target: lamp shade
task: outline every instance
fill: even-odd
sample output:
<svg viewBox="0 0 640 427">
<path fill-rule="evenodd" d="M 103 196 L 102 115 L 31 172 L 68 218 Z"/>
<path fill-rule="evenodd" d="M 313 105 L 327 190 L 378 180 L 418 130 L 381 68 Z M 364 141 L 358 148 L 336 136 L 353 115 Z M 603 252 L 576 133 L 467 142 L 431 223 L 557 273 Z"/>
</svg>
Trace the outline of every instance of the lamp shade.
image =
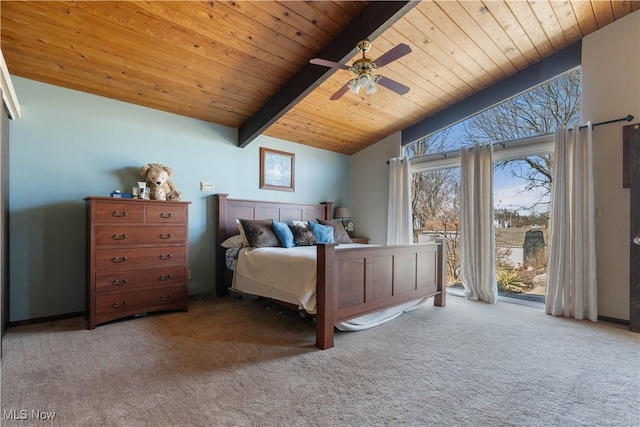
<svg viewBox="0 0 640 427">
<path fill-rule="evenodd" d="M 335 210 L 335 217 L 338 218 L 350 218 L 350 215 L 348 207 L 337 207 Z"/>
</svg>

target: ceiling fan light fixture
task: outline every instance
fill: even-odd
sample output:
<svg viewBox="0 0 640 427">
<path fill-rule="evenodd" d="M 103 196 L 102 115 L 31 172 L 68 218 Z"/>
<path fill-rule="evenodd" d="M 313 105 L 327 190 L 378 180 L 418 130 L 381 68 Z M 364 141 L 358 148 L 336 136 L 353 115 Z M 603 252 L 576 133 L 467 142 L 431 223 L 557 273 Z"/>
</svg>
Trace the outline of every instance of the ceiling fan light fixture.
<svg viewBox="0 0 640 427">
<path fill-rule="evenodd" d="M 378 88 L 377 82 L 382 78 L 382 76 L 378 74 L 379 75 L 371 76 L 371 82 L 367 90 L 367 94 L 370 95 L 376 93 Z"/>
<path fill-rule="evenodd" d="M 350 91 L 359 95 L 360 89 L 364 89 L 369 96 L 377 91 L 377 86 L 375 82 L 375 78 L 367 73 L 363 73 L 356 78 L 349 81 L 347 85 Z"/>
<path fill-rule="evenodd" d="M 359 88 L 360 88 L 356 79 L 354 78 L 349 81 L 347 85 L 350 91 L 357 94 L 359 92 Z"/>
<path fill-rule="evenodd" d="M 369 74 L 361 74 L 357 79 L 358 86 L 361 88 L 364 88 L 369 86 L 372 80 Z"/>
<path fill-rule="evenodd" d="M 372 80 L 366 89 L 367 89 L 367 95 L 371 95 L 377 92 L 377 86 L 373 80 Z"/>
</svg>

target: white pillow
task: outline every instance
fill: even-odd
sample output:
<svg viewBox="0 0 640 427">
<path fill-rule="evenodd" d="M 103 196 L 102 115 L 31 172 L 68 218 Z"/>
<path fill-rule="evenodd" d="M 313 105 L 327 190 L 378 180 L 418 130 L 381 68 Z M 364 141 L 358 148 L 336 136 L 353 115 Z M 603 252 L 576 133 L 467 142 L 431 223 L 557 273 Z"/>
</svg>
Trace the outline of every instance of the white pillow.
<svg viewBox="0 0 640 427">
<path fill-rule="evenodd" d="M 239 219 L 236 219 L 236 220 L 242 243 L 242 247 L 249 247 L 250 245 L 245 233 L 244 229 Z"/>
<path fill-rule="evenodd" d="M 307 229 L 308 227 L 308 223 L 307 221 L 303 221 L 293 220 L 292 222 L 294 226 L 296 226 Z"/>
<path fill-rule="evenodd" d="M 239 235 L 235 235 L 226 239 L 221 245 L 222 247 L 227 248 L 239 248 L 244 247 L 242 239 L 243 238 Z"/>
</svg>

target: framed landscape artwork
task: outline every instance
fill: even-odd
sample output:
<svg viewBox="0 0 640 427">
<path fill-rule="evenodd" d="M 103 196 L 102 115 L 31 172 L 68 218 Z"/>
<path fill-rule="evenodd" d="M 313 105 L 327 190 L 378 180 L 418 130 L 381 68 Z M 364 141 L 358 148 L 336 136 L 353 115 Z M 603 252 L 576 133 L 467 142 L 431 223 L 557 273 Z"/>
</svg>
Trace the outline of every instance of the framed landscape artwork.
<svg viewBox="0 0 640 427">
<path fill-rule="evenodd" d="M 294 168 L 295 154 L 261 147 L 260 150 L 260 188 L 264 189 L 284 191 L 294 191 L 295 187 L 295 166 Z"/>
</svg>

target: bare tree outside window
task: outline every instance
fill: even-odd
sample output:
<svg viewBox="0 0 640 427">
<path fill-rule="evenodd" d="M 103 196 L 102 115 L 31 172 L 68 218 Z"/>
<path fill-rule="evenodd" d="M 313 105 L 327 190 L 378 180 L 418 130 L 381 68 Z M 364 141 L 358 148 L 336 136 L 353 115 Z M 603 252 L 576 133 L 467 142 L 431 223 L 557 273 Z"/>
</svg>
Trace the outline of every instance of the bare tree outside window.
<svg viewBox="0 0 640 427">
<path fill-rule="evenodd" d="M 577 69 L 539 86 L 519 96 L 502 103 L 465 121 L 462 126 L 467 140 L 471 142 L 486 143 L 495 143 L 551 133 L 559 126 L 565 126 L 578 122 L 581 103 L 581 70 Z M 546 205 L 551 190 L 552 174 L 552 157 L 551 154 L 499 162 L 496 167 L 508 170 L 513 177 L 527 180 L 525 191 L 541 188 L 540 197 L 530 206 L 522 206 L 523 209 L 531 210 L 538 207 L 547 210 Z"/>
<path fill-rule="evenodd" d="M 427 137 L 405 148 L 405 155 L 411 158 L 431 154 L 456 150 L 463 146 L 477 142 L 494 144 L 539 135 L 553 133 L 558 126 L 563 126 L 578 122 L 581 102 L 581 71 L 577 69 L 548 82 L 451 127 Z M 414 173 L 412 183 L 412 203 L 416 240 L 423 234 L 439 234 L 447 237 L 447 267 L 450 284 L 459 283 L 459 243 L 460 170 L 456 168 Z M 523 192 L 537 193 L 537 200 L 529 199 L 526 206 L 512 206 L 496 210 L 497 227 L 537 227 L 548 219 L 548 203 L 552 180 L 553 157 L 549 154 L 498 162 L 496 168 L 514 179 L 525 181 Z M 510 254 L 506 251 L 497 253 L 497 259 L 507 259 Z M 523 211 L 528 211 L 528 215 L 519 215 Z M 511 274 L 512 270 L 503 270 Z"/>
</svg>

